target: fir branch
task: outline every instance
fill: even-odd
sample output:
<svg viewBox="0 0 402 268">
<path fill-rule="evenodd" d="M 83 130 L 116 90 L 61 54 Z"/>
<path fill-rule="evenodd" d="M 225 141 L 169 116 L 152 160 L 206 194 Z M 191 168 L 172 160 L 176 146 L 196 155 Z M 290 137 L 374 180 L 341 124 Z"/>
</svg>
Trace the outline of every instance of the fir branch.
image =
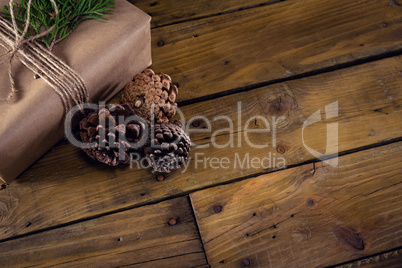
<svg viewBox="0 0 402 268">
<path fill-rule="evenodd" d="M 51 32 L 38 40 L 36 40 L 42 42 L 51 50 L 55 44 L 59 42 L 65 38 L 76 29 L 79 23 L 88 19 L 93 19 L 108 20 L 102 16 L 106 13 L 112 13 L 115 5 L 115 0 L 55 0 L 59 11 L 56 15 L 51 1 L 45 0 L 32 0 L 30 19 L 30 31 L 27 35 L 27 37 L 38 34 L 50 28 L 54 25 L 55 27 Z M 20 3 L 13 2 L 13 6 L 15 18 L 18 23 L 18 28 L 22 31 L 26 22 L 28 0 L 20 0 Z M 11 18 L 9 7 L 8 5 L 3 7 L 2 15 L 6 18 Z"/>
</svg>

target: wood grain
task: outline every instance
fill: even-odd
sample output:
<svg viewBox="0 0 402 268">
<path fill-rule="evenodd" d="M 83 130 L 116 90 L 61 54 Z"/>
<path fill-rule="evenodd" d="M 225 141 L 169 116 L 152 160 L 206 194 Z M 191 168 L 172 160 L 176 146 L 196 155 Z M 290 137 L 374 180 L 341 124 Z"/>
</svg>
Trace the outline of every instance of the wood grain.
<svg viewBox="0 0 402 268">
<path fill-rule="evenodd" d="M 191 165 L 185 172 L 177 171 L 167 176 L 166 180 L 158 182 L 150 171 L 122 167 L 112 168 L 96 163 L 65 141 L 55 147 L 16 181 L 0 189 L 0 266 L 10 267 L 33 266 L 79 267 L 208 267 L 188 201 L 184 196 L 155 204 L 160 201 L 192 192 L 193 204 L 200 221 L 203 238 L 213 267 L 280 267 L 312 267 L 350 262 L 339 267 L 400 267 L 400 249 L 378 254 L 401 246 L 401 167 L 402 133 L 402 68 L 400 56 L 328 73 L 262 87 L 280 79 L 315 73 L 399 54 L 402 50 L 402 8 L 387 1 L 347 1 L 289 0 L 278 3 L 254 0 L 204 1 L 130 1 L 153 16 L 152 38 L 154 70 L 169 73 L 180 86 L 179 101 L 214 99 L 187 106 L 182 109 L 186 119 L 196 116 L 204 116 L 211 121 L 211 132 L 203 120 L 191 128 L 207 132 L 190 134 L 194 143 Z M 269 155 L 277 159 L 283 158 L 288 166 L 298 165 L 314 159 L 303 144 L 301 137 L 303 122 L 318 109 L 322 120 L 306 128 L 304 142 L 314 150 L 326 152 L 327 124 L 339 124 L 339 151 L 352 151 L 393 141 L 392 144 L 343 156 L 336 168 L 323 163 L 307 164 L 236 183 L 239 179 L 279 169 L 272 161 L 268 166 L 232 166 L 237 155 L 258 161 Z M 233 147 L 213 148 L 212 132 L 229 126 L 225 120 L 215 116 L 225 116 L 233 121 L 235 129 L 221 132 L 216 137 L 216 144 L 226 144 L 234 134 Z M 255 133 L 249 128 L 260 130 L 265 127 L 262 120 L 252 119 L 247 130 L 245 123 L 253 115 L 261 115 L 272 126 L 276 118 L 276 140 L 272 140 L 272 131 Z M 195 160 L 197 154 L 210 159 L 228 158 L 229 167 L 213 168 Z M 325 106 L 338 101 L 338 115 L 328 120 Z M 256 149 L 246 143 L 245 134 L 255 144 L 269 144 L 267 148 Z M 172 217 L 177 219 L 178 225 L 170 226 L 166 223 Z M 231 184 L 196 192 L 201 189 L 227 183 Z M 241 116 L 235 112 L 241 100 Z M 223 97 L 227 91 L 240 93 Z M 257 89 L 243 88 L 256 84 Z M 211 146 L 202 150 L 201 145 Z"/>
<path fill-rule="evenodd" d="M 402 142 L 367 150 L 340 157 L 338 167 L 333 167 L 321 162 L 301 166 L 226 185 L 195 192 L 190 195 L 209 263 L 213 267 L 241 267 L 243 261 L 248 259 L 254 267 L 321 267 L 335 264 L 389 250 L 402 244 L 402 201 L 400 194 L 402 190 Z M 223 206 L 221 212 L 217 214 L 212 208 L 217 205 Z"/>
<path fill-rule="evenodd" d="M 275 80 L 345 63 L 391 51 L 402 50 L 402 7 L 391 7 L 388 1 L 310 0 L 303 1 L 290 0 L 270 5 L 159 28 L 152 30 L 152 39 L 153 67 L 156 71 L 170 74 L 174 80 L 180 84 L 178 100 L 182 101 L 197 98 L 263 82 Z M 190 1 L 185 4 L 178 2 L 172 6 L 185 5 L 184 12 L 195 13 L 208 2 L 208 7 L 225 5 L 226 1 L 212 1 Z M 167 1 L 164 5 L 170 5 L 171 1 Z M 154 8 L 159 8 L 157 4 Z"/>
<path fill-rule="evenodd" d="M 401 267 L 402 259 L 402 251 L 401 249 L 397 249 L 392 251 L 380 254 L 359 260 L 346 264 L 342 265 L 334 266 L 334 268 L 361 268 L 359 267 L 366 268 L 399 268 Z"/>
<path fill-rule="evenodd" d="M 283 158 L 288 166 L 315 159 L 303 146 L 301 132 L 303 122 L 312 114 L 320 109 L 323 114 L 323 121 L 309 126 L 305 132 L 305 141 L 311 148 L 325 152 L 326 146 L 326 124 L 337 122 L 339 126 L 339 151 L 345 151 L 402 137 L 402 91 L 402 69 L 399 58 L 389 58 L 384 60 L 325 74 L 266 87 L 184 107 L 183 112 L 187 119 L 199 115 L 206 116 L 211 122 L 211 132 L 197 133 L 191 134 L 194 145 L 190 155 L 192 159 L 187 170 L 182 169 L 168 175 L 165 181 L 158 182 L 150 171 L 125 166 L 114 168 L 97 163 L 89 158 L 81 151 L 65 142 L 55 147 L 41 160 L 5 189 L 0 191 L 0 238 L 3 239 L 74 221 L 127 207 L 137 206 L 207 187 L 275 169 L 273 163 L 267 166 L 234 166 L 237 152 L 242 161 L 249 153 L 249 159 L 262 159 L 270 154 L 278 159 Z M 250 141 L 259 144 L 268 143 L 268 148 L 255 149 L 247 145 L 244 135 L 244 125 L 250 117 L 258 114 L 267 118 L 284 116 L 277 126 L 277 148 L 272 148 L 272 132 L 258 133 L 247 131 Z M 211 133 L 229 126 L 225 120 L 213 120 L 216 115 L 224 115 L 234 120 L 235 130 L 218 134 L 216 140 L 217 145 L 227 143 L 230 133 L 234 134 L 235 146 L 226 148 L 203 148 L 195 147 L 204 144 L 211 145 Z M 201 163 L 196 167 L 195 156 L 202 153 L 206 157 L 228 158 L 231 164 L 228 168 L 211 169 L 209 161 L 206 167 Z M 330 120 L 325 120 L 324 106 L 336 101 L 339 103 L 339 116 Z M 237 105 L 242 100 L 241 124 L 238 124 Z M 258 121 L 247 128 L 265 128 L 264 124 Z M 198 129 L 204 129 L 205 123 L 201 122 Z M 238 135 L 243 146 L 238 147 Z"/>
<path fill-rule="evenodd" d="M 135 5 L 139 8 L 152 16 L 151 26 L 156 27 L 165 25 L 204 17 L 214 15 L 218 15 L 225 12 L 230 12 L 258 5 L 273 3 L 276 1 L 258 0 L 250 0 L 246 1 L 240 0 L 211 1 L 205 0 L 190 0 L 183 2 L 172 0 L 165 0 L 161 1 L 153 0 L 129 0 L 129 2 Z"/>
<path fill-rule="evenodd" d="M 207 264 L 206 260 L 187 198 L 183 197 L 164 202 L 90 220 L 80 223 L 15 240 L 6 242 L 0 244 L 0 262 L 2 267 L 44 266 L 49 267 L 115 267 L 119 266 L 142 267 L 158 267 L 161 263 L 170 265 L 164 267 L 193 267 Z M 170 227 L 167 223 L 171 217 L 177 219 L 177 224 Z"/>
</svg>

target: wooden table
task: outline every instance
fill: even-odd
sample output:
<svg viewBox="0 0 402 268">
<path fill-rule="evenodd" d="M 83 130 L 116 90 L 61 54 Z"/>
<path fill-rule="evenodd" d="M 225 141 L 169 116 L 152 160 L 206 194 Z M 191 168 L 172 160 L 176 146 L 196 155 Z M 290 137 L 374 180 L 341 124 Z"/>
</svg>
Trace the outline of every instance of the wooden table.
<svg viewBox="0 0 402 268">
<path fill-rule="evenodd" d="M 319 267 L 340 265 L 344 267 L 401 267 L 402 259 L 402 61 L 402 0 L 351 0 L 221 1 L 195 0 L 184 1 L 131 0 L 139 7 L 153 16 L 152 26 L 153 68 L 158 72 L 168 73 L 179 85 L 179 105 L 187 121 L 197 116 L 207 118 L 189 126 L 193 145 L 189 168 L 168 174 L 164 181 L 157 181 L 152 171 L 126 167 L 112 168 L 96 163 L 66 141 L 60 143 L 15 181 L 2 187 L 0 193 L 0 267 L 209 267 Z M 319 160 L 313 152 L 340 152 Z M 245 138 L 253 144 L 268 145 L 263 148 L 252 147 Z M 277 161 L 285 161 L 285 170 Z M 176 224 L 167 224 L 173 218 Z"/>
</svg>

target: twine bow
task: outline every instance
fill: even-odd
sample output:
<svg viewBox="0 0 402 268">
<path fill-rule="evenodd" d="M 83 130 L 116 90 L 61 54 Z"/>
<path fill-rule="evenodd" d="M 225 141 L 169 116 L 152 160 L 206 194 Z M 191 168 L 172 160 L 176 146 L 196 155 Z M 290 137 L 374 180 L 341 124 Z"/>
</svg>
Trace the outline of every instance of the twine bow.
<svg viewBox="0 0 402 268">
<path fill-rule="evenodd" d="M 8 73 L 11 89 L 7 97 L 0 101 L 6 102 L 12 99 L 15 95 L 17 91 L 15 84 L 12 68 L 12 63 L 14 58 L 18 58 L 25 66 L 35 73 L 40 73 L 40 77 L 50 85 L 58 94 L 62 100 L 65 112 L 68 112 L 73 104 L 81 105 L 80 104 L 88 101 L 88 93 L 82 78 L 64 62 L 52 54 L 49 50 L 34 40 L 44 36 L 53 30 L 55 26 L 53 26 L 47 30 L 39 34 L 26 39 L 25 37 L 28 31 L 29 25 L 31 4 L 32 0 L 28 2 L 26 23 L 23 31 L 21 35 L 16 22 L 13 9 L 13 0 L 9 1 L 12 24 L 1 16 L 0 19 L 0 40 L 5 43 L 0 45 L 7 49 L 7 52 L 0 56 L 8 56 L 0 64 L 8 62 Z M 54 7 L 56 15 L 59 11 L 54 0 L 50 0 Z"/>
</svg>

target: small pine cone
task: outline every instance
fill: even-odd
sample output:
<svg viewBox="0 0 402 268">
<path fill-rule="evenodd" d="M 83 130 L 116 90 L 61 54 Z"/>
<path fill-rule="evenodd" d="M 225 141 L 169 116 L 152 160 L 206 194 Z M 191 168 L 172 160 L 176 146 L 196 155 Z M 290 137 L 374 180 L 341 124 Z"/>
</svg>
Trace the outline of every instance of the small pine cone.
<svg viewBox="0 0 402 268">
<path fill-rule="evenodd" d="M 124 120 L 133 114 L 132 109 L 126 104 L 120 105 L 116 104 L 112 104 L 108 106 L 90 113 L 80 121 L 80 135 L 82 143 L 95 143 L 92 145 L 88 144 L 84 145 L 82 149 L 92 158 L 108 165 L 115 166 L 121 163 L 127 164 L 130 160 L 128 152 L 130 150 L 140 150 L 135 144 L 141 140 L 145 127 L 144 123 L 136 121 L 130 121 L 126 124 L 118 124 L 117 121 L 121 115 Z M 123 135 L 126 139 L 119 140 Z M 104 139 L 100 141 L 102 135 Z"/>
<path fill-rule="evenodd" d="M 180 167 L 187 161 L 191 143 L 189 136 L 184 132 L 180 121 L 176 121 L 175 123 L 168 122 L 154 125 L 151 130 L 151 140 L 144 150 L 148 161 L 155 171 L 163 173 L 168 173 Z"/>
<path fill-rule="evenodd" d="M 175 115 L 177 106 L 176 99 L 178 92 L 177 86 L 173 84 L 170 76 L 162 73 L 157 76 L 152 69 L 147 69 L 140 73 L 134 76 L 133 80 L 127 83 L 121 98 L 121 103 L 127 103 L 134 111 L 136 115 L 140 116 L 149 122 L 150 122 L 155 118 L 155 123 L 159 123 L 168 122 L 171 117 Z M 152 104 L 154 108 L 152 113 Z"/>
</svg>

